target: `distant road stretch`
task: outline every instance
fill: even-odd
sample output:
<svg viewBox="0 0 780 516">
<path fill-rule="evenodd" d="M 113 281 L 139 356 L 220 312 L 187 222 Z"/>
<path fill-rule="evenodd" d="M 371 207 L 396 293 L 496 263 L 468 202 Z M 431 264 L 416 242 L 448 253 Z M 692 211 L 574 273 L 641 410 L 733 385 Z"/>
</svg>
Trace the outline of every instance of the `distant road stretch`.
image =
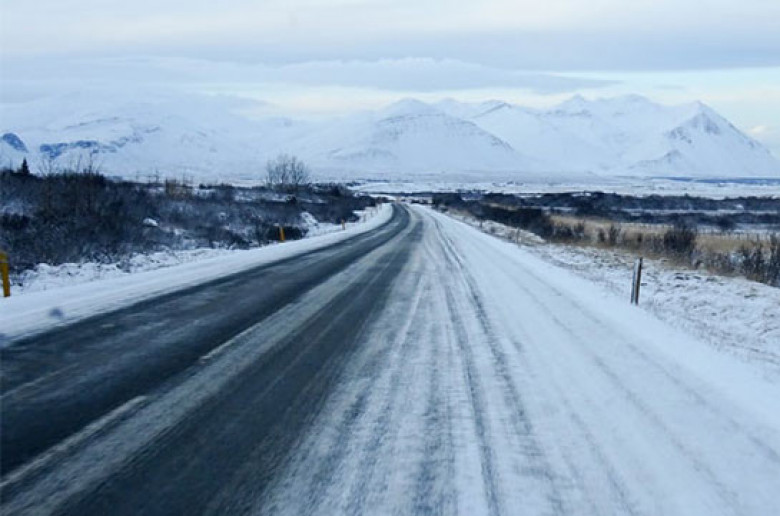
<svg viewBox="0 0 780 516">
<path fill-rule="evenodd" d="M 2 350 L 1 513 L 18 515 L 255 514 L 311 515 L 350 514 L 601 514 L 780 514 L 780 430 L 776 419 L 744 405 L 661 349 L 682 336 L 630 308 L 614 308 L 610 301 L 561 280 L 560 273 L 519 249 L 430 210 L 397 205 L 391 222 L 374 231 L 320 250 L 153 299 L 15 343 Z"/>
</svg>

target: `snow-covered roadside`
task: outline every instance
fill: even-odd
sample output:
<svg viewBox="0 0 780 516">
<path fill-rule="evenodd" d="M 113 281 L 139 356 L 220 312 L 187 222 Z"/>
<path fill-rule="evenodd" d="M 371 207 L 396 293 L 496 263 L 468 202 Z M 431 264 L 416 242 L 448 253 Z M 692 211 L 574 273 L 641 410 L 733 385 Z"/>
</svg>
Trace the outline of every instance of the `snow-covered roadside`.
<svg viewBox="0 0 780 516">
<path fill-rule="evenodd" d="M 234 254 L 235 250 L 221 248 L 198 248 L 200 249 L 164 251 L 146 254 L 136 254 L 119 263 L 100 263 L 96 262 L 66 263 L 58 265 L 40 264 L 35 267 L 20 274 L 13 286 L 13 297 L 24 296 L 36 292 L 53 290 L 80 284 L 106 280 L 152 270 L 177 266 L 182 264 Z"/>
<path fill-rule="evenodd" d="M 345 231 L 338 225 L 323 225 L 315 236 L 295 241 L 248 250 L 208 250 L 201 253 L 194 251 L 163 260 L 153 254 L 147 259 L 140 258 L 135 273 L 127 273 L 116 267 L 107 266 L 94 275 L 95 267 L 82 267 L 82 271 L 59 283 L 52 278 L 47 289 L 29 290 L 22 295 L 15 291 L 10 298 L 0 298 L 0 348 L 13 338 L 36 333 L 63 324 L 70 323 L 98 313 L 111 310 L 172 291 L 209 281 L 219 277 L 319 249 L 381 226 L 392 217 L 392 205 L 384 204 L 372 214 L 362 214 L 360 222 L 348 223 Z M 46 276 L 56 278 L 57 272 L 68 271 L 66 266 Z M 175 264 L 177 260 L 185 261 L 188 257 L 192 261 Z"/>
<path fill-rule="evenodd" d="M 737 277 L 726 277 L 699 270 L 693 270 L 677 267 L 665 260 L 644 259 L 640 308 L 651 312 L 664 321 L 695 336 L 716 348 L 753 363 L 760 364 L 768 377 L 780 382 L 780 289 Z M 495 236 L 518 242 L 535 255 L 552 264 L 563 267 L 619 295 L 629 302 L 635 255 L 626 251 L 553 244 L 538 245 L 542 241 L 535 235 L 490 221 L 480 222 L 472 218 L 460 215 L 448 214 Z"/>
<path fill-rule="evenodd" d="M 104 280 L 157 269 L 181 265 L 187 263 L 231 255 L 239 251 L 234 249 L 218 248 L 199 248 L 187 250 L 173 250 L 144 254 L 136 254 L 118 263 L 99 263 L 95 262 L 69 263 L 54 266 L 46 264 L 40 264 L 33 269 L 23 272 L 13 286 L 13 295 L 17 296 L 45 290 L 57 289 L 78 284 Z M 307 232 L 305 238 L 309 238 L 342 231 L 342 225 L 319 222 L 310 214 L 304 211 L 303 217 Z M 354 212 L 359 216 L 359 222 L 347 223 L 348 227 L 366 222 L 377 214 L 376 207 Z"/>
</svg>

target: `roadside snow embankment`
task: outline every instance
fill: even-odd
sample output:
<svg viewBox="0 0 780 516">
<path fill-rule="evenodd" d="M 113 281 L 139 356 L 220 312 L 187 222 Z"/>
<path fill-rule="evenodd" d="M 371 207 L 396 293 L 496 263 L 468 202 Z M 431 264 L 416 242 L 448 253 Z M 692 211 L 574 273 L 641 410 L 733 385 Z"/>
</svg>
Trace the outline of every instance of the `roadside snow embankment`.
<svg viewBox="0 0 780 516">
<path fill-rule="evenodd" d="M 105 280 L 142 272 L 220 257 L 234 255 L 238 250 L 225 248 L 198 248 L 185 250 L 173 250 L 149 253 L 137 253 L 117 263 L 84 262 L 80 263 L 65 263 L 58 265 L 40 264 L 34 268 L 22 273 L 13 287 L 14 296 L 22 295 L 46 290 L 57 289 L 82 283 Z M 303 212 L 302 216 L 306 230 L 305 239 L 343 231 L 341 224 L 320 222 L 308 212 Z M 377 215 L 376 207 L 357 211 L 360 223 L 347 223 L 348 227 L 364 223 Z"/>
<path fill-rule="evenodd" d="M 780 382 L 780 289 L 738 277 L 719 276 L 708 272 L 677 267 L 665 260 L 644 259 L 639 308 L 652 312 L 662 320 L 695 336 L 716 348 L 761 366 L 769 376 Z M 635 255 L 625 251 L 558 244 L 545 244 L 535 235 L 491 221 L 480 222 L 472 218 L 449 214 L 454 217 L 497 237 L 517 242 L 535 255 L 550 263 L 570 270 L 579 276 L 591 281 L 624 298 L 629 303 Z"/>
<path fill-rule="evenodd" d="M 27 288 L 14 292 L 10 298 L 0 299 L 0 348 L 11 339 L 40 332 L 58 325 L 67 324 L 103 312 L 112 310 L 169 292 L 203 283 L 224 276 L 322 248 L 375 229 L 389 221 L 392 215 L 392 205 L 384 204 L 371 216 L 365 212 L 361 217 L 361 222 L 348 224 L 344 231 L 340 225 L 323 225 L 314 232 L 316 236 L 249 250 L 202 249 L 175 253 L 156 253 L 131 259 L 128 273 L 115 265 L 83 264 L 67 264 L 56 267 L 38 267 L 36 278 L 31 278 Z"/>
</svg>

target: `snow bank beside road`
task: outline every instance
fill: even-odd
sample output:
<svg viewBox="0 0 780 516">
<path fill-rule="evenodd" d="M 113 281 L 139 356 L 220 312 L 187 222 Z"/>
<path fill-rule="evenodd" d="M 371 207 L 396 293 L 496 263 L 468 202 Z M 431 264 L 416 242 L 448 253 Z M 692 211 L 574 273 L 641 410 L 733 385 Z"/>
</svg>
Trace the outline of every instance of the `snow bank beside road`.
<svg viewBox="0 0 780 516">
<path fill-rule="evenodd" d="M 310 238 L 243 251 L 217 251 L 216 255 L 188 263 L 130 274 L 117 271 L 110 278 L 33 292 L 0 300 L 0 347 L 6 344 L 10 339 L 43 331 L 55 326 L 74 322 L 98 313 L 108 311 L 169 292 L 203 283 L 230 274 L 312 251 L 337 243 L 353 236 L 373 230 L 390 220 L 392 213 L 392 205 L 383 204 L 376 215 L 364 222 L 348 224 L 346 230 L 321 234 Z"/>
<path fill-rule="evenodd" d="M 503 290 L 506 297 L 495 310 L 505 310 L 516 317 L 520 326 L 527 320 L 535 320 L 532 310 L 543 308 L 560 311 L 560 321 L 573 319 L 566 308 L 572 304 L 587 310 L 577 318 L 580 328 L 573 324 L 572 329 L 579 338 L 583 338 L 596 347 L 606 345 L 603 340 L 609 332 L 621 333 L 625 338 L 621 345 L 634 348 L 634 352 L 661 360 L 676 368 L 681 367 L 692 373 L 690 379 L 701 379 L 711 386 L 716 386 L 740 407 L 748 409 L 776 428 L 780 427 L 780 399 L 773 396 L 779 386 L 776 365 L 769 361 L 762 363 L 768 367 L 759 369 L 716 351 L 690 332 L 681 331 L 657 314 L 633 307 L 628 301 L 628 296 L 617 296 L 606 287 L 553 263 L 536 254 L 531 247 L 520 248 L 511 243 L 478 233 L 468 242 L 474 253 L 483 255 L 474 258 L 475 263 L 490 263 L 492 267 L 473 268 L 487 278 L 506 276 L 505 271 L 510 270 L 515 274 L 509 276 L 522 288 L 527 289 L 540 298 L 548 297 L 549 304 L 542 308 L 531 304 L 521 305 L 513 297 L 512 286 L 493 280 L 494 297 L 501 298 L 497 292 Z M 468 234 L 465 230 L 456 228 L 464 223 L 428 208 L 421 208 L 452 229 L 453 233 Z M 742 326 L 740 330 L 743 343 L 755 342 L 751 331 Z M 534 336 L 541 335 L 543 340 L 548 339 L 539 327 Z M 686 305 L 672 307 L 673 310 L 690 310 Z M 587 326 L 593 331 L 592 336 L 582 333 Z M 718 314 L 720 319 L 729 320 L 728 314 Z M 637 370 L 637 376 L 643 376 L 649 372 Z M 533 282 L 538 281 L 538 291 L 534 292 Z M 508 314 L 507 321 L 512 322 L 512 317 Z M 490 256 L 490 262 L 484 256 Z"/>
<path fill-rule="evenodd" d="M 96 262 L 68 263 L 54 266 L 46 264 L 40 264 L 33 269 L 23 272 L 19 278 L 21 284 L 13 286 L 14 296 L 45 290 L 57 289 L 82 283 L 105 280 L 151 270 L 181 265 L 186 263 L 236 254 L 237 250 L 222 248 L 198 248 L 186 250 L 173 250 L 150 253 L 141 253 L 135 254 L 119 263 L 100 263 Z M 311 214 L 304 212 L 303 217 L 306 228 L 306 238 L 342 231 L 342 225 L 317 221 Z M 377 214 L 374 208 L 356 211 L 361 224 Z M 350 227 L 356 223 L 349 223 Z"/>
<path fill-rule="evenodd" d="M 703 271 L 676 267 L 664 260 L 644 259 L 643 284 L 640 294 L 640 309 L 649 311 L 662 320 L 693 335 L 717 349 L 759 366 L 771 377 L 780 383 L 780 289 L 737 277 L 722 276 Z M 566 269 L 612 292 L 628 303 L 635 255 L 627 251 L 559 244 L 544 244 L 536 235 L 491 221 L 480 223 L 471 217 L 449 215 L 497 237 L 519 242 L 524 249 L 547 262 Z"/>
</svg>

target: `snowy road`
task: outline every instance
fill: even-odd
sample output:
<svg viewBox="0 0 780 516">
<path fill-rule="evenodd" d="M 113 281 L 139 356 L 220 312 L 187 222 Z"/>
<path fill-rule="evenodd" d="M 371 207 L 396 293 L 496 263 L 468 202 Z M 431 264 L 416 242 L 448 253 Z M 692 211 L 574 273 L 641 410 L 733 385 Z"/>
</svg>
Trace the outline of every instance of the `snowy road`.
<svg viewBox="0 0 780 516">
<path fill-rule="evenodd" d="M 321 260 L 292 259 L 286 266 L 299 272 L 343 260 L 273 309 L 259 310 L 258 324 L 245 324 L 240 334 L 208 330 L 218 322 L 191 320 L 195 329 L 181 343 L 201 332 L 212 336 L 199 357 L 160 382 L 145 380 L 141 389 L 122 391 L 121 402 L 106 407 L 7 467 L 3 480 L 3 507 L 13 514 L 639 514 L 766 515 L 780 513 L 780 388 L 747 367 L 660 323 L 646 313 L 508 244 L 430 210 L 415 208 L 377 233 L 370 245 L 347 242 L 319 255 Z M 56 397 L 59 383 L 76 390 L 73 380 L 12 360 L 21 390 L 3 390 L 20 413 Z M 4 402 L 3 435 L 21 420 Z M 110 375 L 88 387 L 100 393 L 111 385 Z M 153 331 L 163 336 L 179 331 L 162 324 Z M 141 340 L 135 339 L 139 352 L 157 360 Z M 77 355 L 68 367 L 80 367 L 87 354 Z M 122 317 L 137 317 L 129 308 Z"/>
</svg>

